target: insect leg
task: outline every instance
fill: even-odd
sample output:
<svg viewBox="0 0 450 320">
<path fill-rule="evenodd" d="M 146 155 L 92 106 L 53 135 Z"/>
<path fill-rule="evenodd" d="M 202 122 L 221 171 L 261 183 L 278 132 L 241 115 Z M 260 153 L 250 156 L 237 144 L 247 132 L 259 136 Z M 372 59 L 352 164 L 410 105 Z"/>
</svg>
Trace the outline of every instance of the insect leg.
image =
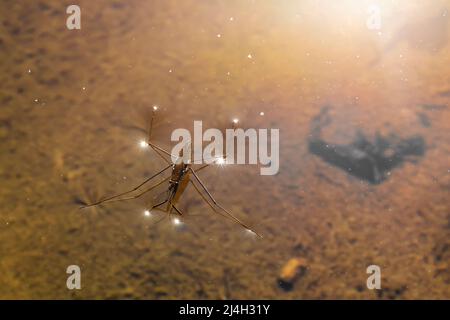
<svg viewBox="0 0 450 320">
<path fill-rule="evenodd" d="M 212 164 L 213 163 L 208 163 L 210 164 L 206 164 L 202 166 L 195 170 L 197 172 L 204 169 L 205 168 L 206 168 Z M 227 156 L 222 157 L 218 156 L 217 158 L 223 158 L 225 161 L 226 157 Z M 212 157 L 215 158 L 217 157 Z"/>
<path fill-rule="evenodd" d="M 143 191 L 139 194 L 131 197 L 121 198 L 119 199 L 103 200 L 97 203 L 89 205 L 80 208 L 84 208 L 97 205 L 103 203 L 108 202 L 123 201 L 130 200 L 138 198 L 152 190 L 160 185 L 170 179 L 170 177 L 168 177 L 163 180 L 159 182 L 147 189 Z"/>
<path fill-rule="evenodd" d="M 175 209 L 176 212 L 181 216 L 183 216 L 183 213 L 173 204 L 171 204 L 172 208 Z"/>
<path fill-rule="evenodd" d="M 192 180 L 190 180 L 190 182 L 194 187 L 195 189 L 202 198 L 210 207 L 214 212 L 220 215 L 225 218 L 230 219 L 230 217 L 224 214 L 217 210 L 203 194 Z"/>
<path fill-rule="evenodd" d="M 157 173 L 152 176 L 148 178 L 143 182 L 137 186 L 130 190 L 122 193 L 117 194 L 113 196 L 107 198 L 88 205 L 81 207 L 83 208 L 97 205 L 102 203 L 116 198 L 130 193 L 137 190 L 145 184 L 164 172 L 166 170 L 172 166 L 170 165 L 169 165 Z"/>
<path fill-rule="evenodd" d="M 154 106 L 152 112 L 152 114 L 149 126 L 148 137 L 148 141 L 150 141 L 152 132 L 153 125 L 156 109 L 157 111 L 157 107 Z"/>
<path fill-rule="evenodd" d="M 160 157 L 162 159 L 168 164 L 170 165 L 171 163 L 171 161 L 170 161 L 164 156 L 163 155 L 159 150 L 150 145 L 150 146 Z"/>
<path fill-rule="evenodd" d="M 164 214 L 160 219 L 153 223 L 153 225 L 155 225 L 161 222 L 168 217 L 169 214 L 166 211 L 159 208 L 158 207 L 168 202 L 168 199 L 165 200 L 155 205 L 154 204 L 150 210 L 150 211 L 154 210 L 158 210 L 163 212 Z"/>
<path fill-rule="evenodd" d="M 172 166 L 170 165 L 169 165 L 157 173 L 152 176 L 148 178 L 143 182 L 137 186 L 130 190 L 110 197 L 94 203 L 89 205 L 83 207 L 85 207 L 94 206 L 102 203 L 130 193 L 137 190 L 145 184 L 147 183 L 156 177 L 161 174 L 166 170 Z"/>
<path fill-rule="evenodd" d="M 214 198 L 195 172 L 192 168 L 189 168 L 193 174 L 194 177 L 201 186 L 202 188 L 206 193 L 214 204 L 215 205 L 223 211 L 233 220 L 245 228 L 251 231 L 257 235 L 262 238 L 263 237 L 254 231 L 248 226 L 240 220 L 230 212 L 220 205 Z"/>
<path fill-rule="evenodd" d="M 174 156 L 174 157 L 178 158 L 178 155 L 173 155 L 168 151 L 167 151 L 161 147 L 160 147 L 153 143 L 149 141 L 147 142 L 158 154 L 162 155 L 160 153 L 155 150 L 157 150 L 171 157 Z M 162 158 L 166 160 L 168 159 L 164 158 Z"/>
<path fill-rule="evenodd" d="M 167 199 L 157 204 L 152 206 L 150 210 L 150 211 L 166 203 L 168 201 Z"/>
</svg>

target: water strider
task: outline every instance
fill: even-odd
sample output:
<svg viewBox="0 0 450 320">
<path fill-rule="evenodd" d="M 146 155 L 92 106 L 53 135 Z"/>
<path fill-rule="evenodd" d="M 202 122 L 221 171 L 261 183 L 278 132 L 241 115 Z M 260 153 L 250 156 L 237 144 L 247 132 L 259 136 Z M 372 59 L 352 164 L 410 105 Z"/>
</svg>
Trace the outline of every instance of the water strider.
<svg viewBox="0 0 450 320">
<path fill-rule="evenodd" d="M 183 212 L 177 208 L 177 204 L 190 183 L 197 192 L 213 211 L 224 217 L 229 219 L 240 225 L 250 232 L 262 237 L 230 212 L 218 203 L 201 180 L 197 173 L 198 172 L 208 167 L 211 163 L 202 165 L 198 169 L 194 169 L 192 163 L 183 156 L 183 149 L 180 150 L 178 155 L 174 156 L 169 152 L 155 144 L 151 140 L 152 127 L 155 114 L 158 108 L 154 105 L 148 133 L 148 140 L 144 142 L 146 146 L 151 147 L 167 164 L 167 166 L 147 179 L 137 186 L 132 189 L 81 207 L 81 209 L 99 205 L 107 202 L 122 201 L 136 199 L 153 190 L 164 183 L 168 181 L 168 187 L 165 193 L 167 197 L 162 201 L 153 205 L 149 211 L 156 210 L 162 211 L 166 213 L 158 222 L 171 215 L 175 211 L 178 215 L 183 216 Z M 132 196 L 122 197 L 137 191 L 142 187 L 165 172 L 171 168 L 171 175 L 163 180 L 152 185 L 146 189 Z M 225 164 L 225 157 L 215 157 L 216 159 L 212 163 Z M 172 162 L 172 159 L 177 159 L 181 161 Z"/>
</svg>

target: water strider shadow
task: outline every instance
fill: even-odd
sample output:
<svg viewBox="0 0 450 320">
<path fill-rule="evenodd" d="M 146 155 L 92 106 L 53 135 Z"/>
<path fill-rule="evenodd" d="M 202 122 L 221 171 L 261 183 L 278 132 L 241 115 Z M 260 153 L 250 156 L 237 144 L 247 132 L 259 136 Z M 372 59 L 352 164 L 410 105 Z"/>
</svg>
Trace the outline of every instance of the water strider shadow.
<svg viewBox="0 0 450 320">
<path fill-rule="evenodd" d="M 419 135 L 404 139 L 400 138 L 394 134 L 383 136 L 377 133 L 373 140 L 369 140 L 360 130 L 356 135 L 352 142 L 348 144 L 336 144 L 330 143 L 321 138 L 321 129 L 330 123 L 330 119 L 327 112 L 329 108 L 324 108 L 318 116 L 313 119 L 312 126 L 311 137 L 309 140 L 309 151 L 318 156 L 324 161 L 341 169 L 354 176 L 373 184 L 379 184 L 386 180 L 390 174 L 391 170 L 400 165 L 404 162 L 413 160 L 425 154 L 426 148 L 424 139 Z"/>
</svg>

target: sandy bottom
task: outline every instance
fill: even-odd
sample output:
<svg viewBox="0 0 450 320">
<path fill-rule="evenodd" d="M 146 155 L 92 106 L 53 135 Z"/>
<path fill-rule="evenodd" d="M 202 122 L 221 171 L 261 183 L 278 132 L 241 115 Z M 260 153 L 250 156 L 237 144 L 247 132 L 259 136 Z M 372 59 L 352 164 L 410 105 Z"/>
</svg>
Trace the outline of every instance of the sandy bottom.
<svg viewBox="0 0 450 320">
<path fill-rule="evenodd" d="M 395 7 L 383 7 L 382 33 L 366 29 L 366 1 L 345 1 L 339 6 L 330 1 L 187 1 L 78 1 L 82 11 L 82 30 L 66 30 L 66 8 L 61 1 L 1 1 L 0 69 L 0 298 L 119 299 L 306 299 L 316 298 L 375 299 L 450 298 L 450 160 L 450 62 L 447 19 L 436 15 L 443 2 L 425 6 L 421 1 L 399 1 Z M 254 238 L 239 226 L 211 212 L 193 188 L 187 190 L 179 204 L 184 213 L 182 226 L 176 227 L 169 220 L 154 224 L 158 217 L 145 217 L 142 212 L 162 189 L 135 201 L 114 203 L 97 208 L 78 210 L 79 204 L 130 189 L 164 166 L 164 162 L 149 150 L 140 150 L 138 143 L 145 135 L 149 107 L 160 105 L 153 140 L 170 150 L 170 134 L 174 128 L 192 128 L 194 120 L 203 120 L 204 127 L 227 128 L 232 117 L 238 117 L 243 128 L 280 128 L 280 170 L 276 176 L 260 176 L 258 166 L 241 165 L 209 168 L 201 172 L 202 179 L 220 203 L 263 235 L 263 239 Z M 324 133 L 328 141 L 343 143 L 351 141 L 359 129 L 371 138 L 377 132 L 407 137 L 420 134 L 426 142 L 426 155 L 392 170 L 387 181 L 374 186 L 328 164 L 307 150 L 312 120 L 325 104 L 329 106 L 332 121 Z M 276 282 L 283 266 L 295 256 L 306 263 L 306 272 L 295 282 L 291 291 L 282 290 Z M 73 264 L 81 266 L 82 290 L 66 289 L 66 267 Z M 373 263 L 381 267 L 383 290 L 368 290 L 366 268 Z"/>
</svg>

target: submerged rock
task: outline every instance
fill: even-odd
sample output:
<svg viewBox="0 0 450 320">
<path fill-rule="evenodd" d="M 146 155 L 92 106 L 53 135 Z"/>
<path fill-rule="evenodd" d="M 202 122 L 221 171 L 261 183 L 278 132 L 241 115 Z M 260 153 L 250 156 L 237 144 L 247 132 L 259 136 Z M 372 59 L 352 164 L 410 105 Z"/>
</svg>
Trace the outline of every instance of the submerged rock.
<svg viewBox="0 0 450 320">
<path fill-rule="evenodd" d="M 292 290 L 296 280 L 305 274 L 307 267 L 306 261 L 301 258 L 292 258 L 284 265 L 280 273 L 278 280 L 278 284 L 283 290 L 288 291 Z"/>
</svg>

